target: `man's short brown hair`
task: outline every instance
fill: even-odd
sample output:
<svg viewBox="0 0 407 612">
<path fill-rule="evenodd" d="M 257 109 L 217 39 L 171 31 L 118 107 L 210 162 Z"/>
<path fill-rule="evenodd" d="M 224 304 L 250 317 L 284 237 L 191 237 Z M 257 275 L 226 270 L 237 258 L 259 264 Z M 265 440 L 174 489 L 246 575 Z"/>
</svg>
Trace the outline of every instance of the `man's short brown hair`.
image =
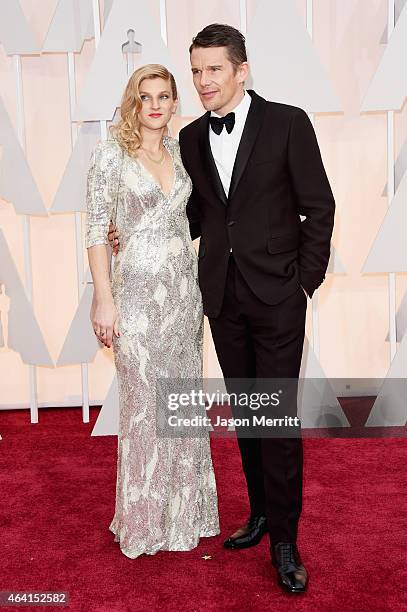
<svg viewBox="0 0 407 612">
<path fill-rule="evenodd" d="M 241 64 L 247 61 L 247 56 L 245 42 L 245 38 L 241 32 L 234 27 L 224 24 L 210 24 L 202 30 L 192 39 L 192 43 L 189 49 L 190 54 L 194 48 L 201 47 L 205 48 L 212 47 L 226 47 L 229 60 L 233 65 L 235 70 Z"/>
</svg>

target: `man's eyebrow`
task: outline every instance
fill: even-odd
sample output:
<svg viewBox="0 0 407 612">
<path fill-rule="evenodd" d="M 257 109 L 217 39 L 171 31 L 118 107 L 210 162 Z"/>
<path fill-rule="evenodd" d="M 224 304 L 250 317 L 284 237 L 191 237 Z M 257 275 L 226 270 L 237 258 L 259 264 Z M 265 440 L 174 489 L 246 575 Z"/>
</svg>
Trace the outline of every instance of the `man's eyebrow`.
<svg viewBox="0 0 407 612">
<path fill-rule="evenodd" d="M 214 64 L 212 65 L 208 65 L 207 68 L 222 68 L 222 64 Z M 200 68 L 193 66 L 192 65 L 191 70 L 199 70 Z"/>
</svg>

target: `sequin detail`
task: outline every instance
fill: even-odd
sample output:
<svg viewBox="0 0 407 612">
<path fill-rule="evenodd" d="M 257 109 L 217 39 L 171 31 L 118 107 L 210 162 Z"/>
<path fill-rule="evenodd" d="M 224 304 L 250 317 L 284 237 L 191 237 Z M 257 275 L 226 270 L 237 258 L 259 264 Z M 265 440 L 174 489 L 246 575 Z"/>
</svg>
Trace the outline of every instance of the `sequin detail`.
<svg viewBox="0 0 407 612">
<path fill-rule="evenodd" d="M 114 357 L 118 380 L 120 409 L 117 462 L 116 500 L 114 517 L 109 527 L 124 554 L 132 559 L 144 554 L 154 554 L 160 550 L 182 551 L 196 548 L 200 538 L 218 535 L 219 529 L 216 484 L 210 451 L 209 436 L 198 438 L 161 438 L 156 435 L 155 381 L 157 377 L 198 378 L 202 377 L 203 311 L 197 273 L 197 256 L 190 237 L 186 205 L 192 189 L 191 181 L 182 164 L 177 140 L 165 136 L 163 141 L 173 160 L 175 175 L 171 192 L 166 196 L 149 172 L 136 160 L 125 154 L 121 175 L 117 216 L 117 223 L 120 233 L 120 252 L 114 259 L 111 284 L 113 297 L 119 313 L 121 337 L 113 340 Z M 86 247 L 108 243 L 107 232 L 116 196 L 122 155 L 118 143 L 112 139 L 97 144 L 92 153 L 88 175 Z"/>
</svg>

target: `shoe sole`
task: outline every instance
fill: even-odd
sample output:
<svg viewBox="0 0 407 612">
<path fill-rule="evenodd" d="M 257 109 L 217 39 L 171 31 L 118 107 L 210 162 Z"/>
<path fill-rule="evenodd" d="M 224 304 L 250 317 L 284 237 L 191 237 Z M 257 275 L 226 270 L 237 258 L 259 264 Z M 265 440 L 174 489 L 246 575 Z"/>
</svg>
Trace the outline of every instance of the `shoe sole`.
<svg viewBox="0 0 407 612">
<path fill-rule="evenodd" d="M 264 532 L 259 538 L 249 543 L 237 545 L 230 543 L 232 544 L 223 543 L 223 547 L 230 550 L 237 550 L 241 549 L 248 548 L 258 545 L 262 539 L 268 532 Z"/>
<path fill-rule="evenodd" d="M 285 583 L 280 580 L 279 579 L 278 583 L 284 590 L 286 592 L 290 594 L 297 594 L 297 595 L 306 593 L 308 585 L 308 581 L 306 584 L 303 590 L 290 589 Z"/>
</svg>

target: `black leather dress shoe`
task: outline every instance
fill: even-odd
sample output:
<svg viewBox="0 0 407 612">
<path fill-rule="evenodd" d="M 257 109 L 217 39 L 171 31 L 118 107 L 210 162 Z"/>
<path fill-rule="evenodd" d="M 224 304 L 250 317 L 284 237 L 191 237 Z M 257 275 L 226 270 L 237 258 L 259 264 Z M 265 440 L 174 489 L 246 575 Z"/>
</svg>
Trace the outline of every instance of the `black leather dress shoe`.
<svg viewBox="0 0 407 612">
<path fill-rule="evenodd" d="M 302 563 L 297 547 L 294 543 L 279 542 L 271 549 L 272 557 L 272 563 L 277 569 L 280 586 L 289 593 L 305 593 L 308 583 L 308 575 L 306 570 Z"/>
<path fill-rule="evenodd" d="M 257 545 L 261 540 L 264 535 L 268 532 L 267 521 L 265 516 L 261 515 L 252 517 L 249 519 L 245 526 L 241 527 L 237 531 L 224 541 L 224 547 L 230 549 L 242 549 Z"/>
</svg>

